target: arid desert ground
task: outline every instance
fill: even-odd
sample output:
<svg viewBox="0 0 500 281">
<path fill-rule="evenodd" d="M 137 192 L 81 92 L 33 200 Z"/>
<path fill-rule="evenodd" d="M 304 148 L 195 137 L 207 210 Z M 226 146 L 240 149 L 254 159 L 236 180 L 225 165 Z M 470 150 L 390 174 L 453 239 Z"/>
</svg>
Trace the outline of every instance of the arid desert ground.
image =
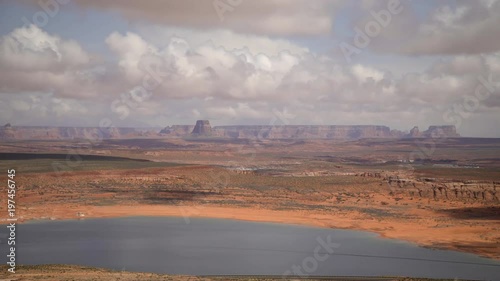
<svg viewBox="0 0 500 281">
<path fill-rule="evenodd" d="M 38 266 L 21 266 L 15 280 L 35 280 L 58 281 L 62 280 L 83 281 L 101 280 L 108 281 L 114 281 L 118 280 L 127 281 L 149 281 L 153 280 L 170 281 L 256 281 L 271 281 L 284 280 L 281 278 L 251 276 L 190 276 L 168 275 L 149 273 L 141 273 L 121 271 L 115 271 L 103 269 L 68 265 L 42 265 Z M 322 280 L 345 281 L 432 281 L 432 279 L 418 278 L 407 278 L 403 277 L 399 278 L 383 277 L 338 277 L 340 278 L 331 277 L 315 278 L 313 277 L 306 280 L 318 281 Z M 2 272 L 1 277 L 7 277 L 7 280 L 14 280 L 8 278 L 9 276 Z M 445 280 L 441 278 L 441 281 L 451 281 L 452 279 Z"/>
<path fill-rule="evenodd" d="M 371 231 L 386 237 L 405 240 L 427 247 L 458 250 L 496 259 L 500 259 L 500 208 L 497 190 L 500 186 L 500 158 L 495 158 L 500 152 L 500 141 L 496 139 L 449 138 L 445 139 L 368 139 L 353 141 L 313 140 L 268 140 L 256 142 L 241 139 L 197 138 L 173 139 L 146 138 L 138 139 L 105 140 L 93 147 L 79 141 L 59 140 L 1 142 L 2 169 L 16 168 L 18 216 L 21 220 L 51 220 L 130 216 L 181 216 L 188 220 L 192 217 L 229 218 L 253 221 L 274 222 Z M 410 155 L 426 155 L 425 159 L 408 161 Z M 2 203 L 0 211 L 2 220 L 6 219 L 6 206 Z"/>
</svg>

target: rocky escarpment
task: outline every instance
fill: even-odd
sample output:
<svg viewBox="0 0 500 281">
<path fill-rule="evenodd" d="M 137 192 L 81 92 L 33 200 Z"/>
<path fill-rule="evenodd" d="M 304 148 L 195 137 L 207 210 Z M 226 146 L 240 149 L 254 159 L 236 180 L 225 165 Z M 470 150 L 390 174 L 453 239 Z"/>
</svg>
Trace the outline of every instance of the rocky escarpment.
<svg viewBox="0 0 500 281">
<path fill-rule="evenodd" d="M 405 135 L 405 137 L 410 138 L 431 138 L 454 137 L 459 137 L 461 136 L 457 133 L 456 128 L 454 125 L 443 125 L 439 126 L 433 125 L 435 126 L 430 126 L 426 131 L 420 132 L 418 127 L 416 126 L 412 129 L 411 129 L 409 133 Z"/>
<path fill-rule="evenodd" d="M 457 133 L 456 128 L 454 125 L 447 125 L 443 126 L 430 126 L 428 130 L 424 131 L 422 134 L 423 137 L 430 137 L 434 138 L 439 137 L 459 137 L 461 136 Z"/>
<path fill-rule="evenodd" d="M 19 127 L 8 124 L 0 128 L 0 139 L 112 139 L 162 136 L 168 138 L 179 138 L 193 136 L 205 136 L 227 138 L 252 139 L 320 139 L 353 140 L 368 138 L 412 138 L 461 137 L 456 131 L 455 126 L 431 126 L 425 131 L 419 131 L 416 126 L 409 132 L 404 132 L 397 130 L 392 130 L 386 126 L 364 125 L 309 125 L 255 126 L 211 126 L 209 120 L 198 120 L 195 125 L 171 125 L 160 130 L 156 128 L 128 128 L 70 127 Z"/>
<path fill-rule="evenodd" d="M 193 130 L 194 126 L 192 125 L 171 125 L 173 126 L 168 126 L 163 129 L 158 133 L 163 136 L 178 137 L 186 136 L 190 134 Z"/>
<path fill-rule="evenodd" d="M 364 125 L 333 125 L 329 126 L 317 125 L 287 125 L 285 126 L 217 126 L 213 128 L 213 135 L 218 137 L 239 138 L 283 139 L 288 139 L 292 138 L 299 139 L 326 139 L 353 140 L 367 138 L 412 138 L 461 137 L 456 131 L 455 126 L 430 126 L 428 130 L 422 132 L 415 126 L 409 133 L 396 130 L 392 130 L 386 126 Z"/>
<path fill-rule="evenodd" d="M 214 135 L 221 137 L 240 138 L 257 138 L 280 139 L 296 138 L 297 139 L 347 139 L 374 138 L 388 138 L 392 137 L 390 128 L 385 126 L 373 126 L 369 125 L 351 126 L 334 125 L 330 126 L 296 125 L 288 125 L 284 126 L 220 126 L 214 127 Z"/>
<path fill-rule="evenodd" d="M 75 139 L 88 139 L 92 140 L 103 139 L 115 139 L 141 137 L 149 137 L 158 136 L 158 128 L 123 128 L 113 127 L 109 128 L 91 127 L 46 127 L 24 126 L 8 126 L 0 127 L 0 139 L 11 139 L 15 140 L 30 139 L 42 139 L 55 140 L 60 139 L 64 140 Z"/>
</svg>

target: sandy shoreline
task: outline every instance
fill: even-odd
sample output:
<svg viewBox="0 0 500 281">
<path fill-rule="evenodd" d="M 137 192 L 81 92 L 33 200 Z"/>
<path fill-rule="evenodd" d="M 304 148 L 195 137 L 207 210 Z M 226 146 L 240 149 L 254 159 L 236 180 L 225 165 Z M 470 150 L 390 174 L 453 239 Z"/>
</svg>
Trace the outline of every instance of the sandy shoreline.
<svg viewBox="0 0 500 281">
<path fill-rule="evenodd" d="M 94 267 L 90 267 L 74 265 L 58 264 L 56 265 L 53 264 L 49 265 L 23 265 L 19 266 L 15 274 L 15 279 L 11 279 L 12 274 L 6 272 L 7 266 L 0 266 L 0 278 L 8 278 L 4 280 L 36 280 L 59 281 L 67 280 L 70 281 L 92 281 L 97 280 L 114 281 L 118 280 L 125 281 L 137 281 L 141 280 L 148 281 L 154 280 L 175 281 L 239 281 L 272 281 L 285 280 L 280 276 L 264 276 L 260 275 L 256 276 L 198 276 L 176 275 L 160 274 L 141 272 L 120 271 Z M 438 279 L 418 278 L 396 277 L 360 277 L 352 276 L 344 277 L 340 276 L 316 277 L 305 277 L 297 276 L 292 280 L 308 280 L 315 281 L 326 280 L 349 281 L 434 281 L 432 280 L 452 281 L 452 279 Z"/>
<path fill-rule="evenodd" d="M 188 224 L 190 218 L 207 218 L 230 219 L 258 222 L 263 222 L 302 225 L 306 226 L 355 230 L 373 232 L 384 238 L 401 240 L 425 247 L 466 252 L 493 259 L 500 260 L 500 254 L 497 250 L 499 244 L 493 245 L 489 243 L 481 243 L 477 238 L 478 233 L 484 232 L 484 229 L 480 229 L 457 225 L 450 225 L 446 227 L 436 227 L 429 221 L 422 220 L 417 223 L 400 219 L 388 219 L 382 220 L 368 219 L 359 213 L 353 212 L 338 215 L 334 217 L 330 214 L 323 214 L 311 211 L 289 211 L 236 207 L 229 207 L 198 205 L 171 206 L 159 205 L 135 205 L 121 206 L 87 206 L 83 208 L 79 206 L 72 206 L 67 208 L 53 210 L 51 219 L 61 220 L 68 219 L 107 218 L 137 216 L 148 216 L 183 217 Z M 17 222 L 36 221 L 37 217 L 25 217 Z M 81 217 L 74 215 L 79 213 Z M 6 220 L 1 222 L 5 224 Z"/>
</svg>

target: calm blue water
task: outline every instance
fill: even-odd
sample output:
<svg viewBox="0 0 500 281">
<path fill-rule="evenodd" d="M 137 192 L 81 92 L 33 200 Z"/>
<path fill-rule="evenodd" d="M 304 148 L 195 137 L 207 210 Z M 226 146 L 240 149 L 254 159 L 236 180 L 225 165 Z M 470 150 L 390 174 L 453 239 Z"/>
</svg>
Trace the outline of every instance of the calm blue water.
<svg viewBox="0 0 500 281">
<path fill-rule="evenodd" d="M 500 280 L 500 263 L 473 255 L 450 251 L 434 250 L 423 248 L 404 242 L 379 238 L 374 234 L 364 232 L 267 223 L 260 223 L 218 219 L 190 219 L 189 225 L 183 218 L 167 217 L 131 217 L 123 218 L 36 222 L 17 225 L 17 255 L 19 264 L 74 264 L 109 268 L 122 270 L 177 274 L 212 275 L 230 274 L 239 275 L 281 275 L 285 273 L 311 275 L 360 276 L 400 276 Z M 2 264 L 6 262 L 7 246 L 3 240 L 0 246 Z"/>
</svg>

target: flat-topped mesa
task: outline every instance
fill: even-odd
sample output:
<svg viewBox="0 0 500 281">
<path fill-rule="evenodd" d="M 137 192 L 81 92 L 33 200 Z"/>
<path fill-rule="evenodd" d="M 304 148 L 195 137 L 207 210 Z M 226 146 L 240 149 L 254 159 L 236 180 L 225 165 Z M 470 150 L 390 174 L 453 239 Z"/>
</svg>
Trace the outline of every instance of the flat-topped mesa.
<svg viewBox="0 0 500 281">
<path fill-rule="evenodd" d="M 220 137 L 241 138 L 252 138 L 259 137 L 273 139 L 281 139 L 295 138 L 312 139 L 316 138 L 323 139 L 334 139 L 353 140 L 365 138 L 417 138 L 422 137 L 426 138 L 433 137 L 460 137 L 454 125 L 430 126 L 427 131 L 420 132 L 416 125 L 409 133 L 393 130 L 386 126 L 364 125 L 295 125 L 273 126 L 251 126 L 217 126 L 213 128 L 213 134 Z"/>
<path fill-rule="evenodd" d="M 58 127 L 36 126 L 0 126 L 0 139 L 34 140 L 64 140 L 79 139 L 86 140 L 90 137 L 98 136 L 104 139 L 121 139 L 139 137 L 153 137 L 158 136 L 158 128 L 142 128 L 112 127 L 108 128 L 96 127 Z"/>
<path fill-rule="evenodd" d="M 212 129 L 209 120 L 197 120 L 196 124 L 191 134 L 196 135 L 209 135 L 212 133 Z"/>
<path fill-rule="evenodd" d="M 221 137 L 240 138 L 255 138 L 257 137 L 267 139 L 342 139 L 379 138 L 392 138 L 390 128 L 385 126 L 361 125 L 356 125 L 352 126 L 348 125 L 285 125 L 281 126 L 261 125 L 248 125 L 242 126 L 235 125 L 231 126 L 217 126 L 213 128 L 214 134 Z"/>
<path fill-rule="evenodd" d="M 147 128 L 124 128 L 114 127 L 110 128 L 90 127 L 44 127 L 0 125 L 0 140 L 7 139 L 62 139 L 85 139 L 89 136 L 99 135 L 104 139 L 119 139 L 162 136 L 168 138 L 180 138 L 192 136 L 206 136 L 223 138 L 252 139 L 319 139 L 352 140 L 371 138 L 436 138 L 440 137 L 451 138 L 459 138 L 460 136 L 457 132 L 455 126 L 450 125 L 438 126 L 431 126 L 425 131 L 420 131 L 415 126 L 410 132 L 406 131 L 392 130 L 388 126 L 365 125 L 284 125 L 280 126 L 264 125 L 255 125 L 211 126 L 209 120 L 198 120 L 195 125 L 173 125 L 160 129 L 155 127 Z"/>
<path fill-rule="evenodd" d="M 427 130 L 421 133 L 425 137 L 430 137 L 434 138 L 439 137 L 462 137 L 457 133 L 456 128 L 454 125 L 443 125 L 439 126 L 433 125 L 435 126 L 429 126 L 428 130 Z"/>
<path fill-rule="evenodd" d="M 194 125 L 172 125 L 166 127 L 159 132 L 160 135 L 165 136 L 170 136 L 179 137 L 188 135 L 193 131 L 194 127 Z"/>
</svg>

